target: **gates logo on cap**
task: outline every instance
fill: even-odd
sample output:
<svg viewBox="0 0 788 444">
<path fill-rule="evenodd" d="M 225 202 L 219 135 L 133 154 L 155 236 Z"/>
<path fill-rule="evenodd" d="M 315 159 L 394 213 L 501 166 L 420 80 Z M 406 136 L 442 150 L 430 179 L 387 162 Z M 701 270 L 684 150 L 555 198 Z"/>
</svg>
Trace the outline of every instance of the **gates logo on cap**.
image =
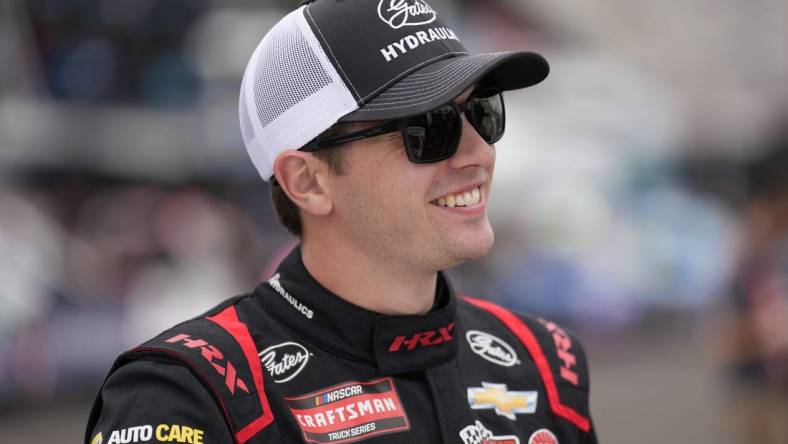
<svg viewBox="0 0 788 444">
<path fill-rule="evenodd" d="M 425 1 L 421 0 L 410 1 L 404 0 L 380 0 L 378 7 L 378 14 L 382 20 L 388 24 L 394 29 L 398 29 L 404 26 L 418 26 L 431 23 L 436 20 L 437 14 Z"/>
</svg>

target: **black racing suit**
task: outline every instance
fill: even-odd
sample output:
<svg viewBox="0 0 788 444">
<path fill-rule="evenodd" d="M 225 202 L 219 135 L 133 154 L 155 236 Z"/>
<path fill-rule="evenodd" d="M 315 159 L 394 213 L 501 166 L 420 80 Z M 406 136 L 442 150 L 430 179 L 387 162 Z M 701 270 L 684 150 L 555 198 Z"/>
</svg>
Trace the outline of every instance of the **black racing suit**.
<svg viewBox="0 0 788 444">
<path fill-rule="evenodd" d="M 597 443 L 588 405 L 589 382 L 585 355 L 576 338 L 551 322 L 513 313 L 489 302 L 455 295 L 444 274 L 439 274 L 435 308 L 425 315 L 395 316 L 378 314 L 353 305 L 331 293 L 309 275 L 296 248 L 280 266 L 276 275 L 249 294 L 232 298 L 202 316 L 180 324 L 118 358 L 96 399 L 86 431 L 85 443 L 98 444 L 150 442 L 212 443 L 381 443 L 544 444 Z"/>
</svg>

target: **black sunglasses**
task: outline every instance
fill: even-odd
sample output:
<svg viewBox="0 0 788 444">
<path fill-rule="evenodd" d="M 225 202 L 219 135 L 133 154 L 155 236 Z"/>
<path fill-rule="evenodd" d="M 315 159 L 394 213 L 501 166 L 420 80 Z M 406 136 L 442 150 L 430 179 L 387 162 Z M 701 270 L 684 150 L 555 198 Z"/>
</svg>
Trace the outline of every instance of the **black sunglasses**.
<svg viewBox="0 0 788 444">
<path fill-rule="evenodd" d="M 399 131 L 402 135 L 408 158 L 413 163 L 427 163 L 438 162 L 452 157 L 456 152 L 460 142 L 462 131 L 461 114 L 465 115 L 468 121 L 488 144 L 492 144 L 500 140 L 504 133 L 505 125 L 505 109 L 501 91 L 497 88 L 485 88 L 473 93 L 464 104 L 449 103 L 438 107 L 425 113 L 384 123 L 378 126 L 347 134 L 321 139 L 315 139 L 303 147 L 302 151 L 312 152 L 331 146 Z"/>
</svg>

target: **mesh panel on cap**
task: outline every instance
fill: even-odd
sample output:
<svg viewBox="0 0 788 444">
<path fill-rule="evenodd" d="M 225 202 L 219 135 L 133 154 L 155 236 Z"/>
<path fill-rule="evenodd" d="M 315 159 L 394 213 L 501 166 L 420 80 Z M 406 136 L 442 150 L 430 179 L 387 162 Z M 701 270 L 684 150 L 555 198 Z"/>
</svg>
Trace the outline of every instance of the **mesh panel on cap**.
<svg viewBox="0 0 788 444">
<path fill-rule="evenodd" d="M 267 105 L 257 107 L 261 125 L 265 126 L 294 105 L 331 83 L 331 79 L 322 66 L 298 28 L 294 27 L 274 34 L 270 46 L 274 50 L 267 53 L 259 58 L 255 76 L 254 94 L 256 103 Z M 283 75 L 289 76 L 289 81 L 283 83 Z M 277 88 L 270 87 L 277 84 Z M 295 64 L 297 69 L 292 69 Z"/>
<path fill-rule="evenodd" d="M 248 152 L 263 179 L 268 181 L 273 173 L 273 162 L 278 154 L 287 149 L 298 149 L 337 122 L 339 118 L 357 109 L 358 105 L 322 48 L 307 22 L 302 7 L 286 16 L 269 31 L 258 46 L 251 58 L 244 74 L 239 102 L 239 117 L 245 144 Z"/>
<path fill-rule="evenodd" d="M 253 125 L 248 112 L 248 108 L 246 99 L 245 94 L 241 94 L 239 101 L 239 110 L 242 134 L 245 141 L 249 141 L 254 139 L 254 130 Z M 244 91 L 245 89 L 245 81 L 242 82 L 241 90 Z"/>
</svg>

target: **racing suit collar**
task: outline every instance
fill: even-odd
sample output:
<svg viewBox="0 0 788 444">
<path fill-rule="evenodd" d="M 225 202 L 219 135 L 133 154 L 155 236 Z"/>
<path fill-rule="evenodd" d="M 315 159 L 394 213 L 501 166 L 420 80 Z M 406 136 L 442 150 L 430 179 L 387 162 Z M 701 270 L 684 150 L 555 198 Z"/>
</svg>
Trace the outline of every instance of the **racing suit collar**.
<svg viewBox="0 0 788 444">
<path fill-rule="evenodd" d="M 272 278 L 258 287 L 255 293 L 267 311 L 282 319 L 293 332 L 305 341 L 339 356 L 377 366 L 381 374 L 393 374 L 430 368 L 451 360 L 457 354 L 457 340 L 459 327 L 456 323 L 457 302 L 452 286 L 443 272 L 438 273 L 436 292 L 436 304 L 430 312 L 422 315 L 386 315 L 368 310 L 350 303 L 325 288 L 310 275 L 302 262 L 301 251 L 298 246 L 283 261 Z"/>
</svg>

